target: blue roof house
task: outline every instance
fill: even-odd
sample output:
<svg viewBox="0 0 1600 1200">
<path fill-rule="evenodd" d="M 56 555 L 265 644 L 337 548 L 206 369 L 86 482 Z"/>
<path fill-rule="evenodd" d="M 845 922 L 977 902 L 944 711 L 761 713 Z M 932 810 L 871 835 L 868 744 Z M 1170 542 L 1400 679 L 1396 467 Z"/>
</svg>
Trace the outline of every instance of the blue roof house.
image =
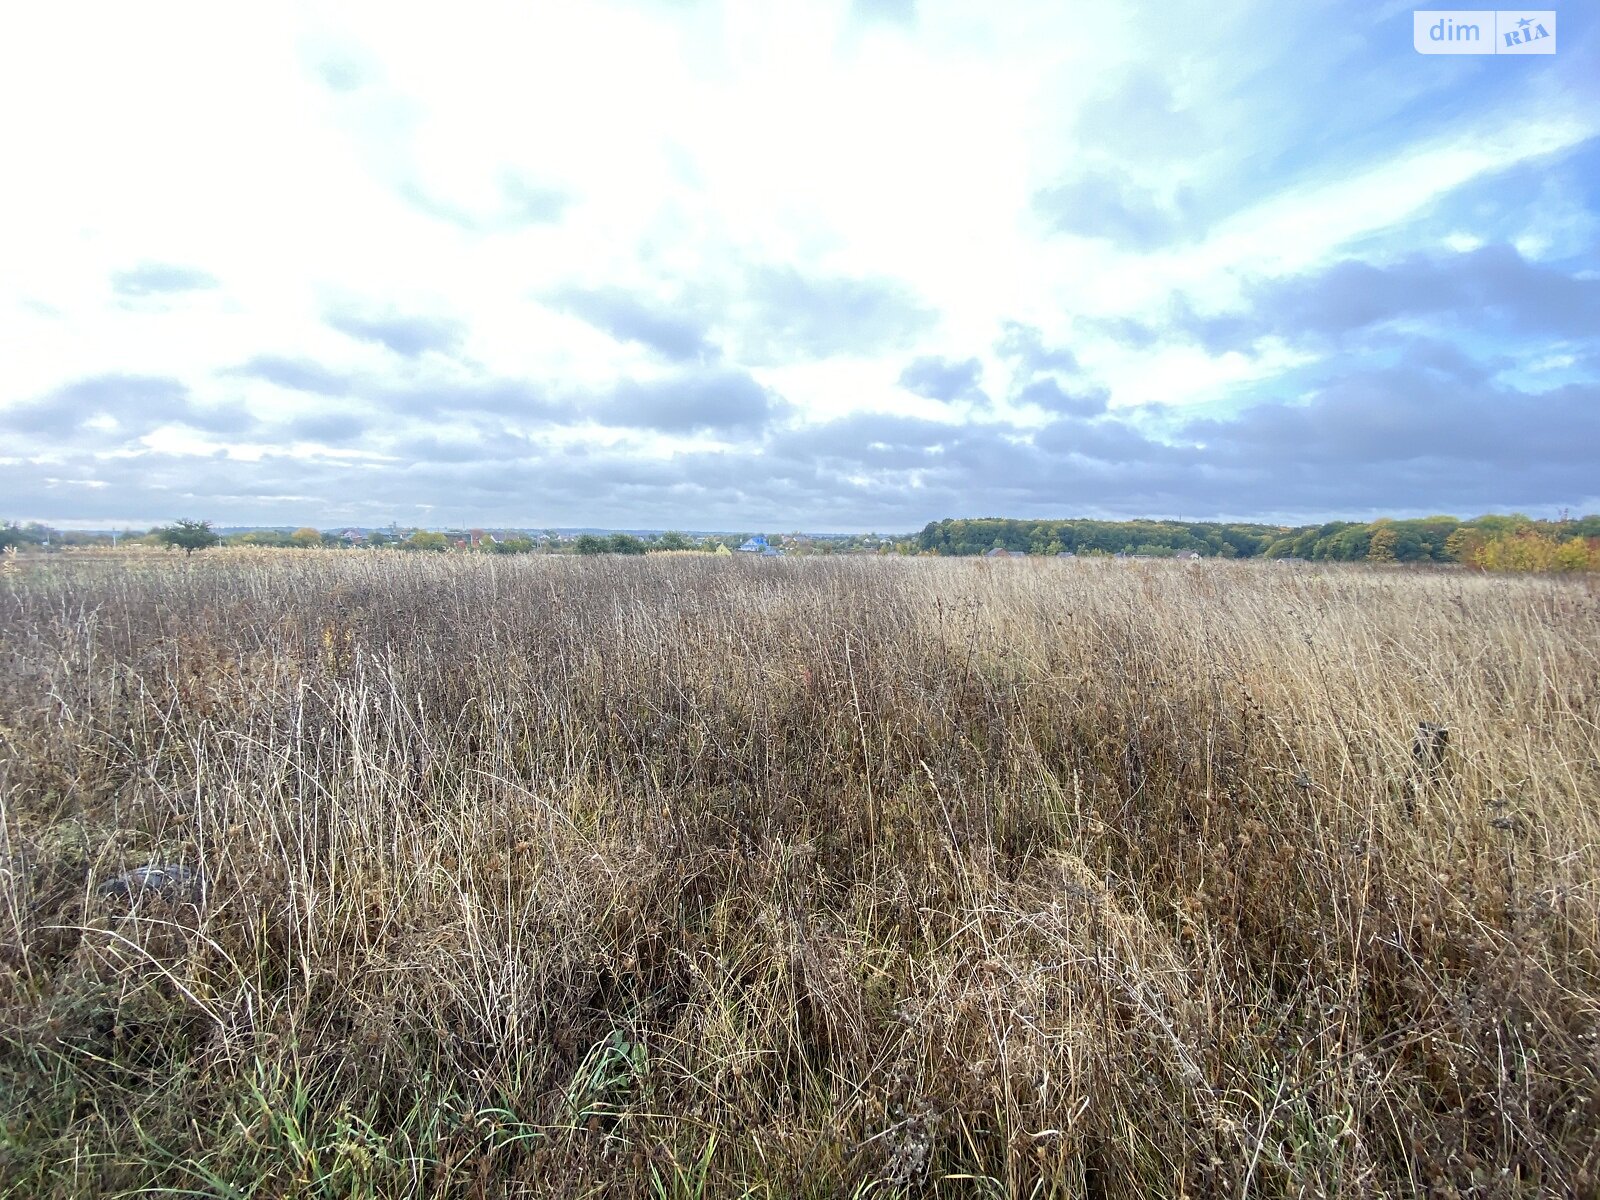
<svg viewBox="0 0 1600 1200">
<path fill-rule="evenodd" d="M 759 534 L 750 538 L 737 549 L 740 553 L 763 554 L 770 548 L 764 536 Z"/>
</svg>

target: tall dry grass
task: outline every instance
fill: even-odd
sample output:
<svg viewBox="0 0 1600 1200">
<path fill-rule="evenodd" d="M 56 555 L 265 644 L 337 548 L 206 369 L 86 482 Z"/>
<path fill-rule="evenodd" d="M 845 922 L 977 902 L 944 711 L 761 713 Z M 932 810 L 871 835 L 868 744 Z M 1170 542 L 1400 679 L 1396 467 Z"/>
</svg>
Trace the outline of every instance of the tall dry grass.
<svg viewBox="0 0 1600 1200">
<path fill-rule="evenodd" d="M 1600 595 L 1584 583 L 1254 564 L 880 560 L 578 560 L 220 552 L 105 572 L 54 563 L 0 582 L 0 1178 L 8 1196 L 98 1195 L 151 1188 L 221 1196 L 1339 1196 L 1596 1194 L 1600 1087 Z M 149 862 L 203 869 L 204 894 L 106 901 L 99 885 Z M 1415 767 L 1410 742 L 1419 720 L 1448 725 L 1451 746 L 1437 776 Z"/>
</svg>

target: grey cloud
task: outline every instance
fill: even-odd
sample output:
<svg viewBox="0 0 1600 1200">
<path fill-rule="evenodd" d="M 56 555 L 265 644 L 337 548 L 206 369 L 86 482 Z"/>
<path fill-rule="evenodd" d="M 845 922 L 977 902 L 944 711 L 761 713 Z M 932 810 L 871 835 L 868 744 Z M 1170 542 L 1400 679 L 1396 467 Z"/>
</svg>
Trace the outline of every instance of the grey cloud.
<svg viewBox="0 0 1600 1200">
<path fill-rule="evenodd" d="M 1474 359 L 1452 343 L 1431 337 L 1410 335 L 1391 338 L 1373 337 L 1372 344 L 1376 347 L 1391 341 L 1398 350 L 1401 365 L 1441 373 L 1457 381 L 1481 383 L 1499 371 L 1515 365 L 1514 359 L 1503 356 L 1490 356 L 1483 359 Z"/>
<path fill-rule="evenodd" d="M 172 264 L 144 263 L 132 268 L 115 272 L 111 275 L 111 285 L 114 292 L 124 298 L 136 298 L 212 289 L 218 285 L 217 279 L 208 273 L 197 269 Z"/>
<path fill-rule="evenodd" d="M 1414 255 L 1385 266 L 1350 258 L 1315 273 L 1255 283 L 1247 289 L 1245 311 L 1218 315 L 1198 315 L 1183 300 L 1173 305 L 1172 324 L 1214 350 L 1238 348 L 1270 333 L 1286 337 L 1334 339 L 1407 317 L 1446 317 L 1454 324 L 1510 332 L 1593 339 L 1600 330 L 1600 277 L 1585 277 L 1527 261 L 1511 246 L 1495 245 L 1460 254 Z"/>
<path fill-rule="evenodd" d="M 1433 394 L 1417 412 L 1385 421 L 1383 414 L 1427 380 L 1403 375 L 1364 382 L 1365 396 L 1325 389 L 1301 412 L 1288 414 L 1264 405 L 1230 420 L 1198 421 L 1177 429 L 1168 445 L 1115 418 L 1060 420 L 1034 433 L 1007 424 L 957 425 L 867 413 L 819 426 L 780 430 L 733 453 L 697 452 L 660 460 L 601 446 L 552 446 L 488 435 L 476 443 L 441 431 L 434 444 L 412 444 L 408 465 L 347 463 L 270 453 L 258 462 L 157 455 L 98 460 L 86 450 L 56 464 L 24 463 L 0 475 L 0 510 L 73 520 L 194 513 L 229 523 L 386 523 L 390 518 L 432 523 L 850 527 L 908 530 L 943 515 L 1265 516 L 1314 519 L 1360 511 L 1462 511 L 1578 504 L 1595 493 L 1598 395 L 1576 388 L 1529 396 L 1479 389 L 1454 416 L 1461 429 L 1440 436 L 1442 413 Z M 1471 423 L 1508 404 L 1507 417 L 1474 434 Z"/>
<path fill-rule="evenodd" d="M 1149 250 L 1171 243 L 1186 235 L 1192 226 L 1190 193 L 1180 188 L 1169 201 L 1135 181 L 1125 170 L 1111 166 L 1089 171 L 1035 194 L 1035 209 L 1052 231 L 1106 239 L 1131 250 Z"/>
<path fill-rule="evenodd" d="M 768 457 L 806 461 L 817 466 L 817 488 L 838 488 L 845 493 L 872 490 L 878 504 L 895 504 L 894 490 L 927 504 L 948 503 L 961 512 L 1017 512 L 1019 507 L 1035 507 L 1057 494 L 1061 505 L 1084 503 L 1063 493 L 1092 478 L 1098 488 L 1115 475 L 1131 481 L 1130 472 L 1172 468 L 1183 453 L 1151 442 L 1121 424 L 1060 421 L 1030 439 L 1029 431 L 1003 423 L 957 425 L 906 417 L 866 414 L 783 433 L 769 442 Z M 866 490 L 854 482 L 864 478 L 872 481 Z M 1094 504 L 1108 503 L 1104 495 Z"/>
<path fill-rule="evenodd" d="M 1452 463 L 1463 477 L 1547 466 L 1586 467 L 1600 479 L 1600 384 L 1574 384 L 1535 394 L 1412 365 L 1347 373 L 1318 390 L 1307 404 L 1263 404 L 1250 408 L 1231 421 L 1197 421 L 1184 431 L 1212 449 L 1213 456 L 1237 462 L 1272 461 L 1322 475 L 1348 468 L 1387 467 L 1420 460 Z"/>
<path fill-rule="evenodd" d="M 1073 417 L 1091 417 L 1104 413 L 1108 404 L 1108 394 L 1102 389 L 1080 389 L 1068 394 L 1054 378 L 1045 377 L 1037 379 L 1023 387 L 1017 394 L 1018 400 L 1038 406 L 1048 411 Z"/>
<path fill-rule="evenodd" d="M 0 410 L 0 425 L 16 432 L 44 437 L 84 439 L 94 436 L 116 441 L 132 438 L 166 423 L 180 423 L 196 429 L 223 434 L 241 434 L 251 429 L 256 421 L 240 406 L 207 406 L 194 403 L 182 382 L 168 377 L 119 374 L 108 374 L 80 380 L 37 398 Z M 116 420 L 120 429 L 114 434 L 101 434 L 86 428 L 91 419 L 108 416 Z"/>
<path fill-rule="evenodd" d="M 1066 348 L 1045 346 L 1041 330 L 1036 327 L 1013 321 L 1008 321 L 1002 324 L 1001 335 L 994 347 L 1001 357 L 1013 363 L 1020 373 L 1030 376 L 1038 371 L 1051 370 L 1074 372 L 1078 369 L 1078 362 L 1072 352 Z"/>
<path fill-rule="evenodd" d="M 1595 496 L 1600 472 L 1600 385 L 1571 385 L 1534 394 L 1472 381 L 1473 363 L 1457 362 L 1425 343 L 1401 367 L 1343 376 L 1315 393 L 1307 405 L 1260 404 L 1228 419 L 1198 420 L 1176 426 L 1170 438 L 1156 438 L 1119 417 L 1065 415 L 1031 435 L 1006 425 L 950 426 L 908 418 L 861 416 L 784 433 L 769 441 L 767 455 L 815 461 L 829 477 L 899 481 L 911 496 L 949 495 L 951 512 L 1138 515 L 1293 515 L 1313 519 L 1355 511 L 1477 511 L 1580 503 Z"/>
<path fill-rule="evenodd" d="M 1099 333 L 1127 347 L 1135 349 L 1147 349 L 1161 342 L 1167 330 L 1168 326 L 1126 317 L 1087 317 L 1080 319 L 1079 324 L 1094 332 Z"/>
<path fill-rule="evenodd" d="M 300 415 L 291 418 L 285 423 L 284 431 L 294 438 L 328 444 L 348 443 L 360 439 L 371 427 L 370 421 L 359 412 L 330 412 Z"/>
<path fill-rule="evenodd" d="M 1079 365 L 1075 356 L 1067 348 L 1046 346 L 1040 329 L 1013 321 L 1004 323 L 996 348 L 997 353 L 1012 366 L 1012 398 L 1016 401 L 1034 405 L 1063 416 L 1090 417 L 1105 412 L 1108 396 L 1104 389 L 1075 382 L 1068 389 L 1053 375 L 1042 372 L 1057 372 L 1070 377 L 1079 375 Z"/>
<path fill-rule="evenodd" d="M 64 434 L 95 417 L 104 415 L 119 418 L 136 414 L 164 416 L 187 411 L 187 388 L 178 380 L 166 377 L 109 374 L 83 379 L 57 389 L 43 397 L 5 410 L 3 414 L 12 428 L 25 432 Z"/>
<path fill-rule="evenodd" d="M 697 520 L 738 524 L 750 522 L 750 504 L 763 504 L 767 495 L 809 485 L 809 473 L 795 483 L 775 472 L 752 478 L 748 454 L 692 453 L 665 459 L 645 459 L 603 448 L 577 445 L 501 459 L 449 463 L 419 462 L 402 473 L 413 495 L 446 496 L 454 520 L 476 524 L 498 520 L 519 524 L 594 524 L 638 527 L 670 513 L 682 518 L 695 513 Z"/>
<path fill-rule="evenodd" d="M 913 417 L 880 413 L 858 413 L 836 420 L 785 431 L 773 437 L 768 446 L 769 453 L 780 460 L 844 462 L 861 466 L 904 468 L 927 464 L 942 453 L 942 448 L 970 436 L 971 427 Z"/>
<path fill-rule="evenodd" d="M 982 364 L 975 358 L 959 361 L 924 355 L 912 361 L 902 372 L 899 378 L 899 385 L 922 397 L 945 402 L 961 399 L 988 400 L 978 385 L 982 372 Z"/>
<path fill-rule="evenodd" d="M 364 403 L 391 415 L 429 419 L 458 419 L 480 413 L 519 421 L 543 423 L 566 416 L 570 411 L 569 404 L 551 399 L 542 389 L 529 381 L 491 377 L 458 379 L 408 379 L 386 382 L 354 377 L 308 359 L 261 355 L 222 373 L 227 376 L 259 379 L 290 390 Z"/>
<path fill-rule="evenodd" d="M 413 463 L 447 464 L 470 463 L 492 463 L 517 456 L 518 452 L 526 452 L 527 441 L 519 438 L 503 442 L 497 437 L 483 437 L 475 429 L 470 437 L 455 436 L 443 437 L 433 434 L 411 437 L 399 442 L 394 448 L 396 455 Z"/>
<path fill-rule="evenodd" d="M 462 330 L 459 322 L 425 316 L 396 314 L 370 315 L 350 310 L 332 312 L 326 319 L 331 327 L 356 339 L 384 346 L 401 357 L 416 358 L 431 351 L 450 353 L 457 349 L 461 340 Z"/>
<path fill-rule="evenodd" d="M 745 314 L 748 323 L 741 331 L 749 359 L 783 363 L 848 354 L 869 354 L 904 346 L 932 323 L 934 315 L 897 282 L 871 278 L 807 276 L 790 267 L 754 269 L 746 280 Z"/>
<path fill-rule="evenodd" d="M 1127 423 L 1113 419 L 1089 420 L 1068 417 L 1054 422 L 1035 435 L 1034 444 L 1040 449 L 1055 455 L 1068 455 L 1110 464 L 1176 464 L 1196 459 L 1191 448 L 1169 445 L 1152 439 Z"/>
<path fill-rule="evenodd" d="M 624 382 L 608 397 L 592 407 L 591 415 L 608 424 L 681 433 L 702 430 L 746 431 L 764 428 L 781 410 L 768 391 L 744 371 L 693 371 L 651 382 Z"/>
<path fill-rule="evenodd" d="M 85 452 L 60 465 L 28 462 L 0 476 L 0 511 L 30 511 L 47 504 L 52 515 L 68 520 L 99 520 L 109 524 L 132 520 L 166 520 L 185 515 L 199 515 L 223 523 L 301 524 L 314 521 L 358 487 L 372 486 L 351 464 L 311 458 L 273 455 L 248 463 L 221 455 L 195 456 L 151 452 L 100 460 Z M 96 489 L 82 486 L 89 479 L 105 485 Z"/>
<path fill-rule="evenodd" d="M 232 404 L 213 406 L 190 404 L 185 412 L 172 414 L 171 420 L 205 432 L 234 437 L 253 435 L 259 428 L 259 423 L 243 405 Z"/>
<path fill-rule="evenodd" d="M 1317 275 L 1267 284 L 1253 295 L 1254 303 L 1278 329 L 1335 334 L 1404 315 L 1447 313 L 1494 322 L 1504 329 L 1583 336 L 1600 335 L 1600 277 L 1583 278 L 1526 261 L 1513 246 L 1496 245 L 1453 256 L 1412 256 L 1385 268 L 1353 260 L 1342 262 Z"/>
<path fill-rule="evenodd" d="M 1546 509 L 1593 500 L 1600 475 L 1600 384 L 1573 384 L 1532 393 L 1500 384 L 1477 362 L 1432 339 L 1388 345 L 1394 366 L 1372 367 L 1367 353 L 1327 364 L 1327 379 L 1300 404 L 1259 403 L 1232 416 L 1188 419 L 1176 412 L 1160 436 L 1123 414 L 1058 404 L 1042 429 L 997 422 L 950 423 L 869 412 L 802 428 L 789 425 L 781 402 L 739 371 L 687 371 L 655 383 L 628 384 L 587 402 L 552 402 L 530 383 L 494 380 L 395 394 L 388 411 L 398 463 L 341 461 L 274 451 L 255 461 L 142 453 L 128 458 L 96 456 L 101 444 L 75 427 L 95 411 L 147 412 L 163 420 L 190 415 L 192 399 L 176 380 L 126 375 L 83 380 L 21 408 L 29 438 L 54 429 L 72 434 L 47 462 L 21 461 L 0 474 L 0 512 L 60 519 L 168 518 L 185 512 L 227 522 L 540 524 L 915 528 L 939 516 L 968 514 L 1324 518 L 1353 513 Z M 548 424 L 564 415 L 676 432 L 715 428 L 738 434 L 737 452 L 698 451 L 669 459 L 502 430 L 531 418 Z M 314 426 L 269 425 L 266 442 L 284 428 L 316 441 Z M 427 417 L 427 433 L 413 437 L 408 412 Z M 15 408 L 0 411 L 0 423 L 15 429 Z"/>
<path fill-rule="evenodd" d="M 880 414 L 862 414 L 815 426 L 788 431 L 770 440 L 766 457 L 814 464 L 824 486 L 848 487 L 848 481 L 870 479 L 876 488 L 934 490 L 960 498 L 961 511 L 972 512 L 980 497 L 1049 493 L 1067 473 L 1132 466 L 1149 468 L 1173 462 L 1181 453 L 1153 442 L 1117 423 L 1058 422 L 1039 434 L 1003 422 L 962 425 Z"/>
<path fill-rule="evenodd" d="M 344 396 L 351 390 L 351 381 L 348 376 L 325 367 L 309 359 L 267 355 L 261 355 L 226 371 L 226 375 L 259 379 L 283 388 L 324 396 Z"/>
<path fill-rule="evenodd" d="M 619 288 L 567 288 L 553 295 L 548 302 L 554 307 L 570 314 L 623 342 L 634 342 L 647 347 L 675 362 L 715 360 L 719 352 L 708 339 L 708 329 L 703 321 L 687 312 L 664 311 Z"/>
<path fill-rule="evenodd" d="M 1163 340 L 1163 333 L 1177 332 L 1190 335 L 1214 353 L 1247 348 L 1258 338 L 1271 331 L 1269 327 L 1256 313 L 1236 313 L 1203 314 L 1196 311 L 1188 299 L 1180 296 L 1172 302 L 1165 330 L 1153 322 L 1144 327 L 1150 331 L 1150 343 Z"/>
<path fill-rule="evenodd" d="M 426 383 L 390 387 L 374 392 L 371 398 L 392 412 L 422 418 L 459 418 L 466 415 L 484 413 L 515 421 L 546 423 L 571 415 L 571 404 L 553 399 L 537 386 L 524 380 L 490 378 L 479 380 Z"/>
</svg>

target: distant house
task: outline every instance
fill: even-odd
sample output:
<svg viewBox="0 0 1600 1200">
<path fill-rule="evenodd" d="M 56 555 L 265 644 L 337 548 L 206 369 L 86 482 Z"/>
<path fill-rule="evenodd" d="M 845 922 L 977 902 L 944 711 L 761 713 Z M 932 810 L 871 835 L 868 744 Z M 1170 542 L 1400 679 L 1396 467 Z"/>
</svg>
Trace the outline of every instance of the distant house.
<svg viewBox="0 0 1600 1200">
<path fill-rule="evenodd" d="M 1074 551 L 1062 551 L 1057 553 L 1056 557 L 1060 559 L 1074 559 L 1077 557 Z"/>
<path fill-rule="evenodd" d="M 339 536 L 345 542 L 352 545 L 362 544 L 367 541 L 366 535 L 357 529 L 351 528 L 342 531 Z"/>
<path fill-rule="evenodd" d="M 760 554 L 765 554 L 770 548 L 763 534 L 757 534 L 738 547 L 739 553 Z"/>
<path fill-rule="evenodd" d="M 995 548 L 986 552 L 984 557 L 989 558 L 1027 558 L 1025 552 L 1009 550 L 1001 548 Z"/>
<path fill-rule="evenodd" d="M 1194 560 L 1200 557 L 1199 553 L 1192 551 L 1180 551 L 1174 556 L 1179 560 Z"/>
</svg>

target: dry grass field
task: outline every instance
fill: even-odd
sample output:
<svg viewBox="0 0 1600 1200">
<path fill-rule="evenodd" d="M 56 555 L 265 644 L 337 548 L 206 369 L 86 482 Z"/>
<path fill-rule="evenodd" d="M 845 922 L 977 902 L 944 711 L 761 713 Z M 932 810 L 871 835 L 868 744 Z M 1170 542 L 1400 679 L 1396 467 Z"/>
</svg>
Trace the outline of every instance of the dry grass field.
<svg viewBox="0 0 1600 1200">
<path fill-rule="evenodd" d="M 85 571 L 59 557 L 0 579 L 0 1191 L 14 1198 L 162 1193 L 238 1197 L 1594 1196 L 1600 1182 L 1600 591 L 1585 581 L 1223 562 L 595 559 L 218 551 Z M 1412 755 L 1419 721 L 1449 727 L 1442 763 Z M 142 890 L 116 880 L 145 865 L 188 867 Z"/>
</svg>

